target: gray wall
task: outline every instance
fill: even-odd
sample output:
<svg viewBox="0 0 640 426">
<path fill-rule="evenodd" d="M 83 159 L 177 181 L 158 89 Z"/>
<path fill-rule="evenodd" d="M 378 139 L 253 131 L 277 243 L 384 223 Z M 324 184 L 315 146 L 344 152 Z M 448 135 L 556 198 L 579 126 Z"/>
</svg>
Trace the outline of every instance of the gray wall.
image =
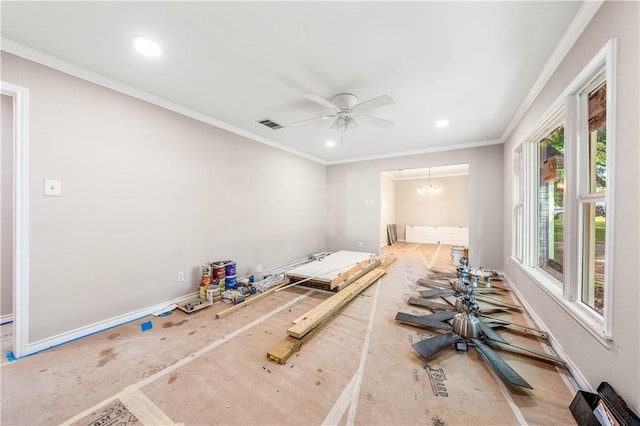
<svg viewBox="0 0 640 426">
<path fill-rule="evenodd" d="M 381 175 L 381 210 L 380 246 L 381 248 L 388 245 L 387 229 L 387 225 L 392 224 L 396 224 L 396 216 L 395 197 L 396 199 L 395 183 L 394 179 L 390 178 L 389 176 Z M 400 230 L 398 228 L 398 235 L 400 234 Z"/>
<path fill-rule="evenodd" d="M 469 221 L 469 203 L 468 176 L 451 176 L 453 177 L 431 178 L 432 185 L 439 185 L 443 188 L 441 193 L 428 193 L 421 195 L 416 192 L 419 184 L 424 184 L 428 181 L 424 179 L 414 180 L 397 180 L 396 185 L 396 213 L 398 225 L 398 232 L 403 240 L 406 236 L 406 225 L 421 226 L 468 227 Z"/>
<path fill-rule="evenodd" d="M 378 253 L 380 244 L 381 172 L 387 170 L 432 167 L 465 163 L 469 164 L 469 196 L 468 200 L 469 216 L 469 255 L 474 265 L 502 269 L 503 254 L 501 245 L 494 243 L 503 239 L 502 212 L 500 208 L 503 202 L 503 152 L 501 144 L 488 146 L 377 160 L 365 161 L 355 163 L 332 165 L 327 168 L 327 250 L 363 250 Z M 362 241 L 362 249 L 358 246 Z"/>
<path fill-rule="evenodd" d="M 544 88 L 504 145 L 505 197 L 504 209 L 505 227 L 504 244 L 505 270 L 528 302 L 593 389 L 603 381 L 608 381 L 636 411 L 640 413 L 640 328 L 638 270 L 640 223 L 639 195 L 640 179 L 638 164 L 640 150 L 638 120 L 640 116 L 639 63 L 640 59 L 639 32 L 640 3 L 606 1 Z M 609 171 L 615 174 L 615 187 L 609 189 L 614 191 L 615 207 L 608 207 L 607 219 L 614 218 L 614 247 L 611 262 L 613 282 L 613 344 L 608 349 L 593 337 L 509 260 L 512 223 L 511 216 L 512 160 L 511 155 L 513 148 L 523 141 L 533 129 L 533 125 L 611 37 L 618 37 L 616 109 L 617 110 L 615 168 Z"/>
<path fill-rule="evenodd" d="M 216 260 L 232 259 L 238 263 L 238 275 L 249 274 L 259 264 L 267 268 L 325 249 L 324 215 L 326 184 L 326 167 L 284 152 L 3 52 L 2 59 L 2 80 L 30 89 L 30 150 L 29 154 L 30 216 L 30 343 L 195 292 L 199 279 L 199 265 Z M 43 197 L 44 178 L 62 180 L 62 197 Z M 177 271 L 186 273 L 186 282 L 177 283 Z"/>
<path fill-rule="evenodd" d="M 1 196 L 0 206 L 1 226 L 0 232 L 1 284 L 1 299 L 0 316 L 4 317 L 13 314 L 13 201 L 12 196 L 13 192 L 13 98 L 2 94 L 0 107 L 1 117 L 1 150 L 0 158 L 1 182 L 0 192 Z"/>
</svg>

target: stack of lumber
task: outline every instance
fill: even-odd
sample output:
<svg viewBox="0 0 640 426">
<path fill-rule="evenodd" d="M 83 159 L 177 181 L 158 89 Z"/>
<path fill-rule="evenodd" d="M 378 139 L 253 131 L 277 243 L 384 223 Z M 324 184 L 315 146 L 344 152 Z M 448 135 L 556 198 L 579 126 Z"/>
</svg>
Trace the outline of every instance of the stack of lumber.
<svg viewBox="0 0 640 426">
<path fill-rule="evenodd" d="M 338 251 L 323 258 L 287 271 L 287 276 L 292 284 L 298 282 L 307 286 L 314 287 L 326 290 L 339 291 L 365 274 L 368 267 L 376 256 L 372 253 L 347 251 Z"/>
<path fill-rule="evenodd" d="M 322 327 L 328 323 L 350 302 L 359 294 L 385 274 L 388 267 L 395 260 L 395 256 L 387 256 L 382 263 L 378 259 L 374 263 L 375 267 L 356 280 L 343 290 L 330 297 L 294 321 L 294 325 L 287 330 L 288 336 L 266 353 L 268 358 L 281 364 L 301 348 L 302 344 L 311 339 Z"/>
</svg>

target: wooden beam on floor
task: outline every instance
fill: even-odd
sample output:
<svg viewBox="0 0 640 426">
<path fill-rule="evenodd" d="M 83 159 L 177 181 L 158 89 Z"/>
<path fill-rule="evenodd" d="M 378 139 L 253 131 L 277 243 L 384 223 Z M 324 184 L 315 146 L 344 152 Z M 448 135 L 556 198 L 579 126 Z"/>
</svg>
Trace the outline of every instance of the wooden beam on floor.
<svg viewBox="0 0 640 426">
<path fill-rule="evenodd" d="M 216 318 L 219 319 L 224 317 L 266 297 L 267 297 L 288 283 L 288 281 L 286 280 L 260 294 L 254 295 L 248 298 L 244 301 L 225 310 L 216 313 Z"/>
<path fill-rule="evenodd" d="M 310 340 L 314 336 L 335 317 L 348 302 L 340 305 L 342 308 L 332 309 L 325 305 L 325 315 L 315 312 L 322 318 L 313 324 L 307 332 L 303 334 L 299 338 L 289 335 L 267 352 L 267 358 L 280 364 L 285 363 L 288 358 L 298 351 L 299 351 L 303 344 Z M 349 301 L 383 275 L 388 267 L 396 260 L 396 255 L 385 256 L 380 265 L 364 276 L 357 280 L 344 290 L 331 297 L 330 299 L 347 292 L 352 293 L 357 287 L 361 290 L 354 294 Z M 307 327 L 310 324 L 305 323 Z M 304 322 L 303 318 L 300 322 Z"/>
<path fill-rule="evenodd" d="M 292 324 L 296 324 L 310 316 L 314 315 L 314 313 L 320 311 L 325 306 L 332 303 L 333 296 L 320 303 L 320 304 L 296 319 L 292 321 Z M 382 264 L 378 258 L 372 263 L 364 269 L 358 272 L 353 278 L 348 281 L 348 285 L 349 285 L 356 281 Z"/>
<path fill-rule="evenodd" d="M 333 317 L 323 324 L 314 329 L 303 337 L 299 339 L 291 336 L 288 336 L 267 352 L 268 359 L 269 359 L 283 365 L 292 355 L 300 350 L 303 344 L 312 339 L 324 326 L 328 324 Z M 336 317 L 339 313 L 334 314 Z"/>
<path fill-rule="evenodd" d="M 359 279 L 343 290 L 323 302 L 304 315 L 304 318 L 287 330 L 288 335 L 297 338 L 301 338 L 306 334 L 323 323 L 327 319 L 344 307 L 360 293 L 372 284 L 386 272 L 385 270 L 376 268 Z"/>
</svg>

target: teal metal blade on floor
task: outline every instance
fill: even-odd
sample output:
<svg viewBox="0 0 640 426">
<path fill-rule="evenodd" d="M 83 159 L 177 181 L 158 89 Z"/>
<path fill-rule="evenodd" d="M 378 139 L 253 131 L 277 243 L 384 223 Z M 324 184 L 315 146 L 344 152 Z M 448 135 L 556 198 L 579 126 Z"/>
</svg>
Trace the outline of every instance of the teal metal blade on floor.
<svg viewBox="0 0 640 426">
<path fill-rule="evenodd" d="M 485 337 L 493 341 L 502 343 L 506 343 L 506 341 L 499 335 L 488 325 L 482 321 L 480 319 L 478 323 L 479 325 L 481 330 Z"/>
<path fill-rule="evenodd" d="M 460 336 L 452 332 L 429 338 L 413 344 L 412 347 L 425 358 L 427 358 L 445 349 L 460 340 Z"/>
<path fill-rule="evenodd" d="M 449 310 L 453 309 L 452 306 L 440 303 L 430 301 L 425 299 L 411 297 L 407 302 L 411 305 L 425 307 L 430 309 L 441 310 Z"/>
<path fill-rule="evenodd" d="M 424 279 L 417 279 L 417 284 L 424 286 L 432 287 L 445 288 L 451 288 L 451 285 L 445 282 L 437 281 L 438 280 Z"/>
<path fill-rule="evenodd" d="M 497 371 L 504 380 L 514 385 L 526 388 L 533 389 L 533 387 L 529 384 L 514 370 L 501 358 L 486 345 L 476 338 L 472 338 L 471 340 L 475 345 L 477 351 L 488 364 L 493 367 L 495 371 Z"/>
<path fill-rule="evenodd" d="M 395 319 L 399 321 L 412 324 L 434 329 L 452 330 L 452 325 L 433 319 L 428 316 L 418 316 L 410 314 L 400 312 L 396 315 Z"/>
<path fill-rule="evenodd" d="M 438 311 L 431 314 L 425 315 L 422 317 L 426 317 L 432 320 L 441 321 L 447 321 L 451 319 L 455 316 L 456 312 L 454 311 L 448 311 L 442 310 L 444 311 Z"/>
<path fill-rule="evenodd" d="M 450 295 L 455 294 L 455 291 L 451 288 L 439 288 L 441 289 L 427 290 L 423 290 L 419 291 L 419 292 L 421 296 L 426 298 L 430 297 L 434 297 L 444 295 Z"/>
</svg>

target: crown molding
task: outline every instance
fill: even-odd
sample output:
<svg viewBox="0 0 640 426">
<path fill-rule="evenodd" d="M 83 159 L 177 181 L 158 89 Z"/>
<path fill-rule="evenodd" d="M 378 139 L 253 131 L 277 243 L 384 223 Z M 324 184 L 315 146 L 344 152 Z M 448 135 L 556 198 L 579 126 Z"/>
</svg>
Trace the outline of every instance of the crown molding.
<svg viewBox="0 0 640 426">
<path fill-rule="evenodd" d="M 583 4 L 565 32 L 542 71 L 523 102 L 515 113 L 501 137 L 501 142 L 505 142 L 516 126 L 537 97 L 558 67 L 597 12 L 605 0 L 586 0 Z"/>
<path fill-rule="evenodd" d="M 163 108 L 168 110 L 230 132 L 246 138 L 321 164 L 326 165 L 326 161 L 314 156 L 288 147 L 235 126 L 150 93 L 73 64 L 43 52 L 24 45 L 8 38 L 1 37 L 1 50 L 40 64 L 81 79 Z"/>
<path fill-rule="evenodd" d="M 494 145 L 501 144 L 504 142 L 500 139 L 493 139 L 485 141 L 480 141 L 458 144 L 454 145 L 438 146 L 421 150 L 406 151 L 362 157 L 342 159 L 343 160 L 328 161 L 326 165 L 335 165 L 358 162 L 376 160 L 409 156 L 425 154 L 437 152 L 449 151 Z"/>
</svg>

